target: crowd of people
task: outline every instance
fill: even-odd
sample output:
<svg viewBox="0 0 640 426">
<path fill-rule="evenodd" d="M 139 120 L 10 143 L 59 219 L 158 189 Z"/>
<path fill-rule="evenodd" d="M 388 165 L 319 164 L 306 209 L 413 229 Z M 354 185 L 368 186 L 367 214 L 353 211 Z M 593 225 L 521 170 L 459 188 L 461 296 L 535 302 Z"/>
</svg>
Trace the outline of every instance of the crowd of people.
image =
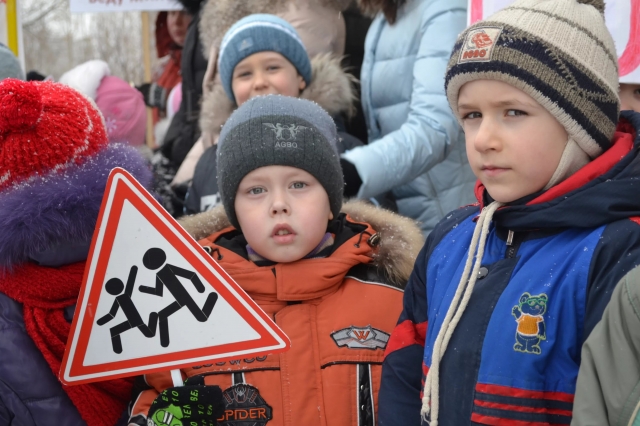
<svg viewBox="0 0 640 426">
<path fill-rule="evenodd" d="M 108 61 L 94 60 L 76 66 L 57 79 L 23 71 L 13 52 L 0 44 L 0 353 L 0 425 L 29 426 L 330 425 L 387 426 L 436 425 L 640 425 L 640 134 L 640 85 L 619 83 L 616 49 L 605 24 L 602 0 L 520 0 L 467 27 L 467 1 L 461 0 L 277 0 L 181 0 L 184 10 L 158 13 L 155 41 L 160 62 L 152 80 L 135 86 L 111 74 Z M 72 386 L 62 384 L 58 377 L 109 172 L 117 166 L 131 173 L 291 339 L 289 351 L 257 358 L 208 363 L 175 370 Z M 147 108 L 153 108 L 153 135 L 147 129 Z M 146 334 L 156 334 L 151 318 Z"/>
</svg>

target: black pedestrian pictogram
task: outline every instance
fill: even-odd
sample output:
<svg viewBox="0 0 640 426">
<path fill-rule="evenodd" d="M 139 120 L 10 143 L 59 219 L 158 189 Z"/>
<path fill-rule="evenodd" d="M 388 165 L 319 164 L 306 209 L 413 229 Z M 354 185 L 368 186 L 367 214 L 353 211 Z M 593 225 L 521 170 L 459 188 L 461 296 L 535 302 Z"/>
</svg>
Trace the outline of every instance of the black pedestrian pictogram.
<svg viewBox="0 0 640 426">
<path fill-rule="evenodd" d="M 97 320 L 97 325 L 101 326 L 109 322 L 114 319 L 119 309 L 121 308 L 127 320 L 111 328 L 110 331 L 113 351 L 118 354 L 122 353 L 122 344 L 120 334 L 126 331 L 136 327 L 142 332 L 145 337 L 154 337 L 156 333 L 156 328 L 158 320 L 158 313 L 152 312 L 149 317 L 149 325 L 146 325 L 131 298 L 138 269 L 136 266 L 132 266 L 127 281 L 126 287 L 120 279 L 116 278 L 112 278 L 105 283 L 105 290 L 110 294 L 116 296 L 112 306 L 108 314 L 102 317 Z"/>
<path fill-rule="evenodd" d="M 162 297 L 165 286 L 175 299 L 175 301 L 158 312 L 160 338 L 161 346 L 168 347 L 170 341 L 169 337 L 168 318 L 185 305 L 199 322 L 207 321 L 218 299 L 218 294 L 214 292 L 209 294 L 201 310 L 177 277 L 182 277 L 190 280 L 199 293 L 205 292 L 205 287 L 195 272 L 190 271 L 167 263 L 166 253 L 161 248 L 151 248 L 143 255 L 143 265 L 150 270 L 159 270 L 156 274 L 156 283 L 155 287 L 141 285 L 138 291 Z"/>
</svg>

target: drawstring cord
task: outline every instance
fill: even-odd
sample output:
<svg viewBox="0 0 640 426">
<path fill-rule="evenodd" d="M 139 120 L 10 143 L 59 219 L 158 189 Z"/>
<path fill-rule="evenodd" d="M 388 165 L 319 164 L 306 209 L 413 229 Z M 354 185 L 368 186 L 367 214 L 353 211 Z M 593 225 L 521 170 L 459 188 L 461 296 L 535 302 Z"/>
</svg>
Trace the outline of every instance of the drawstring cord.
<svg viewBox="0 0 640 426">
<path fill-rule="evenodd" d="M 490 225 L 494 212 L 504 204 L 495 201 L 482 210 L 474 230 L 468 255 L 463 272 L 454 296 L 438 334 L 432 352 L 432 362 L 425 381 L 421 413 L 422 419 L 431 426 L 438 426 L 439 402 L 439 371 L 440 363 L 453 333 L 467 306 L 477 279 L 478 273 L 481 265 Z M 477 248 L 477 257 L 475 254 Z"/>
</svg>

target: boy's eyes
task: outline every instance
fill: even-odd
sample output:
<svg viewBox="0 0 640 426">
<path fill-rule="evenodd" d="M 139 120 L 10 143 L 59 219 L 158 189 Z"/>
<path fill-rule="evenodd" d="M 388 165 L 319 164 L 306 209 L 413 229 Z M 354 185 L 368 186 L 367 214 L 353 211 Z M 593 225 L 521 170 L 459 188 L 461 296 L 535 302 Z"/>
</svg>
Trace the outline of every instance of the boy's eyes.
<svg viewBox="0 0 640 426">
<path fill-rule="evenodd" d="M 511 110 L 507 110 L 505 115 L 511 117 L 524 116 L 529 115 L 525 112 L 520 110 L 513 109 L 509 109 Z M 463 120 L 466 119 L 471 119 L 482 118 L 482 114 L 479 112 L 471 112 L 464 115 L 462 116 Z"/>
<path fill-rule="evenodd" d="M 291 188 L 296 189 L 302 189 L 306 187 L 307 185 L 306 183 L 302 182 L 295 182 L 291 184 Z"/>
<path fill-rule="evenodd" d="M 265 192 L 265 189 L 261 187 L 255 187 L 250 189 L 249 189 L 248 193 L 253 195 L 257 195 L 261 194 Z"/>
<path fill-rule="evenodd" d="M 461 117 L 464 119 L 471 119 L 480 118 L 482 117 L 481 113 L 477 112 L 471 112 Z"/>
</svg>

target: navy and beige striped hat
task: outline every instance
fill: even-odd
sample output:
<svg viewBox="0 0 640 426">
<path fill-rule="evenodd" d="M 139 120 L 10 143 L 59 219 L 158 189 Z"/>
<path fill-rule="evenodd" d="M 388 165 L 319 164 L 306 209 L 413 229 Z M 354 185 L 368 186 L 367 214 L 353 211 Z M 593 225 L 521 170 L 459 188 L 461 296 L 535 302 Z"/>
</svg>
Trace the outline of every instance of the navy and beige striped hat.
<svg viewBox="0 0 640 426">
<path fill-rule="evenodd" d="M 618 66 L 615 46 L 604 20 L 604 5 L 601 0 L 517 0 L 508 7 L 466 29 L 458 38 L 448 65 L 445 83 L 446 93 L 453 112 L 459 118 L 457 103 L 460 89 L 465 83 L 480 79 L 500 80 L 525 92 L 550 112 L 565 128 L 569 136 L 592 160 L 611 146 L 619 115 L 620 103 L 618 95 Z"/>
</svg>

